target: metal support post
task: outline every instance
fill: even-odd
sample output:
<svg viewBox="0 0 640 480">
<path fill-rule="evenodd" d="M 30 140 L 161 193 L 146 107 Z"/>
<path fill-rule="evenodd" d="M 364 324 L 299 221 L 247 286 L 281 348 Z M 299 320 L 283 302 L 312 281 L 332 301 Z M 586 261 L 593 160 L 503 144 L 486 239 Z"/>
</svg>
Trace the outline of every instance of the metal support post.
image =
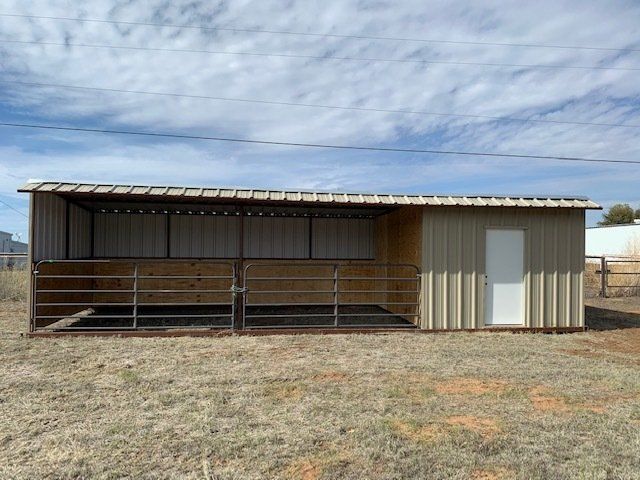
<svg viewBox="0 0 640 480">
<path fill-rule="evenodd" d="M 339 281 L 338 272 L 338 265 L 334 263 L 333 268 L 333 289 L 334 309 L 335 327 L 339 327 L 339 300 L 338 295 L 339 297 L 338 285 Z"/>
<path fill-rule="evenodd" d="M 138 324 L 137 326 L 138 316 L 138 265 L 137 261 L 134 265 L 133 293 L 133 328 L 137 330 Z"/>
</svg>

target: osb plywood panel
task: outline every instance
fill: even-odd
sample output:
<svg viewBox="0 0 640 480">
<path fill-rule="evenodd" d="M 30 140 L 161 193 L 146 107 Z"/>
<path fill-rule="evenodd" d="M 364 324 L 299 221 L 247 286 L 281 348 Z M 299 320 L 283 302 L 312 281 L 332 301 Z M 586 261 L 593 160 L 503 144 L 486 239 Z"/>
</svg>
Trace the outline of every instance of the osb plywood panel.
<svg viewBox="0 0 640 480">
<path fill-rule="evenodd" d="M 420 266 L 422 253 L 422 207 L 401 207 L 376 219 L 376 260 L 381 263 L 396 264 L 406 264 Z M 418 281 L 388 280 L 386 284 L 386 290 L 391 291 L 385 297 L 384 301 L 390 303 L 382 306 L 395 313 L 402 314 L 416 314 L 417 308 L 413 305 L 395 305 L 391 303 L 408 303 L 415 302 L 420 294 L 416 292 Z M 388 277 L 411 278 L 417 278 L 415 269 L 404 267 L 388 267 L 385 272 Z M 410 317 L 410 321 L 418 322 L 418 317 Z"/>
<path fill-rule="evenodd" d="M 422 237 L 422 207 L 402 207 L 378 218 L 379 226 L 376 240 L 380 245 L 376 252 L 379 259 L 385 263 L 402 263 L 416 265 L 421 265 Z M 386 235 L 385 239 L 379 238 Z"/>
</svg>

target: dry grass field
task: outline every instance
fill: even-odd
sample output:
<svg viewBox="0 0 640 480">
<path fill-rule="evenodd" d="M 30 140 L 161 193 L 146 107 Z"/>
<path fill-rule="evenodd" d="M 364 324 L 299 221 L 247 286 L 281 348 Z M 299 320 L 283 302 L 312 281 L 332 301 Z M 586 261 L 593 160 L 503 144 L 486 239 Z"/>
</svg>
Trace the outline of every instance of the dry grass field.
<svg viewBox="0 0 640 480">
<path fill-rule="evenodd" d="M 29 286 L 29 280 L 28 273 L 24 270 L 14 270 L 0 269 L 0 301 L 6 300 L 19 301 L 27 301 Z"/>
<path fill-rule="evenodd" d="M 640 478 L 640 328 L 561 335 L 523 334 L 406 334 L 200 338 L 85 338 L 29 339 L 18 335 L 25 327 L 25 303 L 0 302 L 0 478 L 180 478 L 197 479 L 296 478 L 308 480 L 321 478 L 586 479 Z M 600 321 L 601 328 L 620 320 L 624 326 L 640 325 L 639 314 L 622 314 Z M 600 305 L 601 310 L 590 309 L 590 322 L 597 321 L 606 305 Z"/>
</svg>

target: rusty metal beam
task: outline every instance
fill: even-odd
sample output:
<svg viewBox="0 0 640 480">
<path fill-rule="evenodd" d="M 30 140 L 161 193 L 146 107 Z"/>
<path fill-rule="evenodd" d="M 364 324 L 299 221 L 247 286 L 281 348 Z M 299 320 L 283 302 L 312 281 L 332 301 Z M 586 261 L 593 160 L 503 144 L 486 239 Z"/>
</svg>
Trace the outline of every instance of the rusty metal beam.
<svg viewBox="0 0 640 480">
<path fill-rule="evenodd" d="M 295 335 L 365 334 L 385 334 L 394 333 L 417 334 L 431 334 L 465 332 L 469 333 L 492 332 L 525 333 L 575 333 L 587 331 L 587 327 L 547 327 L 541 328 L 511 327 L 448 330 L 438 329 L 432 330 L 399 328 L 372 328 L 366 329 L 342 327 L 341 328 L 275 329 L 253 330 L 239 330 L 233 331 L 229 329 L 213 331 L 191 330 L 168 330 L 108 331 L 76 331 L 50 332 L 40 331 L 27 333 L 26 336 L 33 338 L 81 337 L 172 337 L 221 337 L 235 335 L 244 336 Z"/>
</svg>

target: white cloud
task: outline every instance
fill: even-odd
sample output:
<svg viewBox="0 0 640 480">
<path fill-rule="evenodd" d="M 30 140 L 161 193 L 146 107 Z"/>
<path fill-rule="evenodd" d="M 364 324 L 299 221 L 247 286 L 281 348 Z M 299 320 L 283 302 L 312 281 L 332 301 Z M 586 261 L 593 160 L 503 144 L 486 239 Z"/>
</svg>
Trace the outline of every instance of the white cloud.
<svg viewBox="0 0 640 480">
<path fill-rule="evenodd" d="M 1 79 L 309 103 L 592 122 L 640 124 L 640 88 L 636 72 L 607 70 L 525 69 L 398 63 L 315 60 L 9 44 L 0 43 Z M 138 183 L 219 184 L 289 188 L 319 188 L 361 190 L 584 193 L 601 199 L 638 202 L 635 185 L 640 169 L 632 166 L 574 164 L 564 165 L 545 162 L 304 150 L 287 148 L 172 141 L 149 142 L 133 138 L 26 132 L 0 129 L 1 192 L 11 192 L 21 183 L 14 177 L 42 177 Z M 153 96 L 44 89 L 0 83 L 5 118 L 32 117 L 48 122 L 301 142 L 402 146 L 552 155 L 639 159 L 639 129 L 573 126 L 277 106 Z M 24 2 L 4 1 L 3 12 L 180 24 L 201 24 L 262 29 L 498 42 L 589 45 L 638 48 L 640 4 L 630 1 L 613 5 L 578 2 L 471 2 L 467 1 L 343 2 L 269 1 L 199 2 L 132 1 L 60 2 Z M 639 68 L 640 54 L 585 50 L 492 47 L 413 42 L 395 42 L 133 26 L 80 22 L 0 18 L 0 39 L 235 51 L 499 63 L 588 65 Z"/>
</svg>

